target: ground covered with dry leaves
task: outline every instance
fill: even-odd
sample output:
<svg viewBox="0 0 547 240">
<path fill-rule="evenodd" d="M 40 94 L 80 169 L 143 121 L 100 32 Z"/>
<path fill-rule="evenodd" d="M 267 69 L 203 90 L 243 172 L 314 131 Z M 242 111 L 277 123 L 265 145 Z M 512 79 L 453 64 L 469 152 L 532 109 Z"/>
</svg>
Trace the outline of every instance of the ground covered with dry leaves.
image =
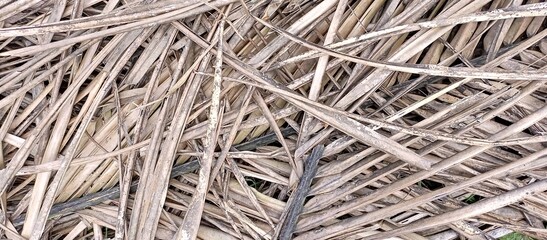
<svg viewBox="0 0 547 240">
<path fill-rule="evenodd" d="M 547 239 L 547 27 L 547 2 L 538 0 L 119 0 L 0 0 L 0 238 L 17 239 L 351 239 Z"/>
</svg>

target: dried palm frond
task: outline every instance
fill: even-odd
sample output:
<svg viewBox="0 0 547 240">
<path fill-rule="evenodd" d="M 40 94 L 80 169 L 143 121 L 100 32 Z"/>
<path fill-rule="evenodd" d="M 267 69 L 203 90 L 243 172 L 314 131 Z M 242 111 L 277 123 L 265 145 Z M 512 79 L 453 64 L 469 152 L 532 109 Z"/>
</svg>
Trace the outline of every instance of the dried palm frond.
<svg viewBox="0 0 547 240">
<path fill-rule="evenodd" d="M 380 0 L 288 0 L 121 0 L 0 0 L 0 237 L 12 239 L 364 239 L 496 239 L 513 233 L 539 239 L 546 239 L 547 203 L 547 27 L 547 3 L 539 0 L 426 0 L 422 1 Z"/>
</svg>

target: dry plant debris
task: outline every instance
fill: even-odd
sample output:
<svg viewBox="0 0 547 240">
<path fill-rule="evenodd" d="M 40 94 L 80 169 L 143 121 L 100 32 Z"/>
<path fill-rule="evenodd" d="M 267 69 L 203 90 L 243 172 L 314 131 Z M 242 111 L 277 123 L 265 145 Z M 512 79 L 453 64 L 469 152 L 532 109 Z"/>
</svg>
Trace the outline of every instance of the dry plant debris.
<svg viewBox="0 0 547 240">
<path fill-rule="evenodd" d="M 494 239 L 513 236 L 547 240 L 547 27 L 547 2 L 538 0 L 97 0 L 0 0 L 0 239 L 342 239 Z"/>
</svg>

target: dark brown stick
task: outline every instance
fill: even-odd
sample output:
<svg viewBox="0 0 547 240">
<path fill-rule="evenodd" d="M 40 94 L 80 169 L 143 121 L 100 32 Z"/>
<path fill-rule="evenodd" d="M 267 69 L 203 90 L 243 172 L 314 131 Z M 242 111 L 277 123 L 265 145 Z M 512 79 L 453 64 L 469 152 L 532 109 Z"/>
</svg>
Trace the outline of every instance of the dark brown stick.
<svg viewBox="0 0 547 240">
<path fill-rule="evenodd" d="M 312 152 L 307 159 L 305 163 L 304 170 L 303 174 L 294 193 L 291 196 L 286 206 L 286 210 L 288 210 L 286 217 L 282 224 L 278 239 L 283 240 L 287 240 L 291 239 L 293 233 L 297 223 L 298 218 L 303 208 L 305 200 L 309 192 L 312 181 L 317 172 L 317 168 L 319 160 L 322 156 L 324 149 L 323 145 L 319 145 L 312 150 Z"/>
</svg>

